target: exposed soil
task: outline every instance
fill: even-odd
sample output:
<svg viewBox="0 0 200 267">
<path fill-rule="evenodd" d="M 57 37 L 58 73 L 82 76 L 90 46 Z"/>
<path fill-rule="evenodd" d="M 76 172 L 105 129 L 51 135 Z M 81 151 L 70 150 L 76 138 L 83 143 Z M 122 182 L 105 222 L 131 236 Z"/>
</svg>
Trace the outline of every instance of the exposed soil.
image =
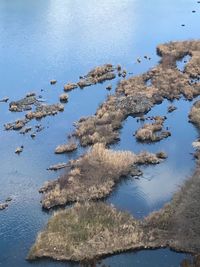
<svg viewBox="0 0 200 267">
<path fill-rule="evenodd" d="M 103 144 L 95 144 L 86 154 L 77 159 L 69 162 L 69 166 L 70 168 L 68 172 L 56 180 L 48 182 L 39 190 L 43 193 L 42 206 L 48 209 L 58 205 L 64 205 L 71 202 L 78 201 L 83 201 L 93 199 L 99 199 L 107 196 L 112 190 L 115 185 L 121 178 L 129 175 L 133 176 L 137 176 L 141 174 L 141 172 L 136 166 L 140 164 L 156 164 L 162 161 L 162 154 L 152 154 L 147 152 L 143 152 L 137 155 L 128 151 L 114 151 L 105 148 Z"/>
</svg>

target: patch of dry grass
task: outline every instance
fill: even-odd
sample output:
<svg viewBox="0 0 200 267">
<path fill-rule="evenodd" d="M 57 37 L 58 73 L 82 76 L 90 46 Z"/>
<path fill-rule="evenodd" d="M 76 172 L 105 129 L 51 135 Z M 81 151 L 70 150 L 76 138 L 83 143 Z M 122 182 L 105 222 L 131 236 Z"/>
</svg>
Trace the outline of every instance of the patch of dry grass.
<svg viewBox="0 0 200 267">
<path fill-rule="evenodd" d="M 193 83 L 190 78 L 199 78 L 200 41 L 188 41 L 186 42 L 172 42 L 158 46 L 157 51 L 161 58 L 161 62 L 156 66 L 147 72 L 141 75 L 133 77 L 120 81 L 116 89 L 116 93 L 108 98 L 98 109 L 95 115 L 90 117 L 83 121 L 79 121 L 76 126 L 75 134 L 80 140 L 81 145 L 85 146 L 101 142 L 107 144 L 113 143 L 119 140 L 119 130 L 122 125 L 122 122 L 130 115 L 136 116 L 140 113 L 143 114 L 149 111 L 152 106 L 161 102 L 165 99 L 171 100 L 178 99 L 183 95 L 187 100 L 191 100 L 195 97 L 200 94 L 200 83 L 197 81 Z M 191 55 L 191 60 L 186 64 L 184 72 L 181 72 L 176 66 L 176 61 L 181 59 L 187 54 Z M 88 75 L 96 78 L 96 71 L 94 70 Z M 90 85 L 90 81 L 86 78 L 87 83 Z M 147 99 L 141 103 L 140 99 Z M 146 83 L 151 80 L 150 86 Z"/>
<path fill-rule="evenodd" d="M 32 260 L 41 257 L 50 257 L 57 260 L 72 260 L 77 261 L 90 260 L 105 255 L 132 249 L 143 249 L 163 247 L 168 247 L 178 251 L 190 253 L 196 255 L 200 254 L 200 227 L 199 223 L 200 217 L 200 170 L 198 167 L 195 173 L 182 187 L 174 196 L 171 202 L 166 205 L 159 211 L 154 212 L 143 220 L 137 220 L 126 213 L 118 211 L 112 207 L 100 202 L 94 203 L 93 202 L 80 204 L 80 203 L 69 209 L 57 212 L 49 221 L 45 229 L 38 236 L 35 243 L 30 251 L 28 258 Z"/>
<path fill-rule="evenodd" d="M 192 107 L 190 113 L 189 112 L 189 117 L 190 121 L 196 125 L 197 125 L 198 128 L 200 128 L 200 101 L 196 101 Z"/>
<path fill-rule="evenodd" d="M 89 260 L 103 255 L 128 249 L 139 243 L 142 235 L 138 221 L 134 219 L 127 213 L 118 211 L 113 207 L 102 203 L 87 203 L 83 205 L 77 204 L 72 208 L 55 213 L 48 223 L 45 229 L 38 236 L 36 242 L 30 251 L 28 258 L 32 260 L 38 257 L 51 257 L 58 260 L 73 260 L 78 261 Z"/>
<path fill-rule="evenodd" d="M 136 137 L 138 141 L 145 142 L 154 142 L 159 141 L 171 135 L 169 131 L 167 131 L 163 130 L 164 123 L 165 117 L 164 117 L 157 116 L 153 118 L 154 120 L 154 122 L 149 124 L 149 123 L 144 124 L 143 126 L 136 131 L 135 136 Z"/>
<path fill-rule="evenodd" d="M 43 194 L 42 204 L 44 208 L 50 208 L 57 205 L 63 205 L 69 202 L 76 201 L 83 201 L 93 199 L 99 199 L 108 195 L 112 190 L 114 186 L 119 180 L 122 177 L 124 177 L 130 174 L 138 176 L 138 169 L 136 168 L 136 164 L 157 164 L 162 160 L 157 155 L 146 152 L 143 152 L 137 155 L 128 151 L 115 151 L 107 149 L 103 144 L 95 144 L 86 154 L 76 160 L 71 161 L 71 170 L 57 180 L 52 182 L 49 182 L 40 190 Z"/>
</svg>

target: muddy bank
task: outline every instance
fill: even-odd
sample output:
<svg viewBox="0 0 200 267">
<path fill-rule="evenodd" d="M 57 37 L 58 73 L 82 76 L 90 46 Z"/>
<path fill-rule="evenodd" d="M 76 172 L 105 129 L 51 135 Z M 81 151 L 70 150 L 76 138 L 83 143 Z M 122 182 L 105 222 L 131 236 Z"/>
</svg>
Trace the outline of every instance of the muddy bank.
<svg viewBox="0 0 200 267">
<path fill-rule="evenodd" d="M 114 95 L 108 97 L 106 101 L 98 108 L 95 115 L 85 118 L 80 119 L 76 126 L 74 134 L 79 139 L 82 146 L 90 145 L 99 142 L 110 144 L 119 140 L 119 130 L 122 126 L 123 121 L 129 116 L 137 116 L 146 113 L 151 109 L 153 105 L 161 103 L 165 99 L 171 100 L 178 99 L 183 96 L 188 100 L 191 100 L 200 94 L 199 72 L 198 61 L 200 58 L 200 41 L 189 41 L 187 42 L 173 42 L 158 46 L 157 51 L 161 58 L 160 63 L 152 69 L 141 75 L 122 80 L 117 87 Z M 176 66 L 176 62 L 187 55 L 191 55 L 191 58 L 189 62 L 185 64 L 184 71 L 180 71 Z M 196 78 L 196 82 L 191 82 L 194 77 Z"/>
<path fill-rule="evenodd" d="M 106 255 L 133 249 L 132 250 L 166 247 L 179 251 L 195 254 L 200 254 L 200 227 L 199 223 L 200 217 L 200 169 L 199 166 L 194 174 L 174 196 L 171 202 L 159 211 L 154 213 L 142 220 L 137 220 L 126 213 L 117 210 L 112 206 L 101 203 L 77 204 L 72 208 L 55 213 L 48 223 L 46 227 L 38 236 L 34 245 L 30 251 L 28 258 L 32 260 L 41 257 L 50 257 L 57 260 L 70 260 L 79 261 L 95 259 Z"/>
<path fill-rule="evenodd" d="M 95 144 L 86 154 L 75 160 L 69 162 L 69 171 L 58 179 L 54 181 L 47 182 L 39 191 L 43 193 L 42 206 L 47 209 L 59 205 L 64 205 L 71 202 L 78 201 L 84 201 L 92 199 L 99 199 L 107 196 L 112 190 L 115 185 L 121 178 L 129 175 L 134 176 L 140 175 L 141 173 L 137 166 L 141 164 L 156 164 L 161 162 L 163 158 L 162 153 L 154 154 L 143 152 L 137 155 L 128 151 L 114 151 L 105 148 L 103 144 Z"/>
</svg>

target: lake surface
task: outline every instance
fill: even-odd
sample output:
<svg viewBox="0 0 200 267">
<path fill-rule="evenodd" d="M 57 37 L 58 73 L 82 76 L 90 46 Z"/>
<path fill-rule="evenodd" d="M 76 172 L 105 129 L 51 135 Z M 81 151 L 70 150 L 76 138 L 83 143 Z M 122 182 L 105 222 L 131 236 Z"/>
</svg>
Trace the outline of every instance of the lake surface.
<svg viewBox="0 0 200 267">
<path fill-rule="evenodd" d="M 12 100 L 16 100 L 22 97 L 29 91 L 33 91 L 40 95 L 50 103 L 58 103 L 58 97 L 62 92 L 64 83 L 70 81 L 77 81 L 80 75 L 85 75 L 92 67 L 105 63 L 122 64 L 127 70 L 135 75 L 146 71 L 160 61 L 155 49 L 158 44 L 174 40 L 199 39 L 200 4 L 192 0 L 167 1 L 157 0 L 146 1 L 136 0 L 87 0 L 83 1 L 71 0 L 64 1 L 60 0 L 0 0 L 0 99 L 7 96 Z M 38 233 L 45 225 L 51 214 L 41 210 L 40 197 L 38 190 L 46 180 L 55 179 L 59 173 L 50 172 L 45 169 L 53 164 L 75 158 L 85 151 L 81 148 L 76 152 L 69 155 L 54 155 L 54 150 L 57 145 L 66 142 L 67 134 L 73 131 L 73 122 L 78 120 L 82 116 L 94 114 L 98 105 L 104 101 L 108 93 L 105 88 L 107 83 L 89 87 L 83 90 L 78 89 L 69 93 L 69 102 L 65 107 L 65 111 L 53 117 L 47 117 L 41 121 L 45 129 L 36 136 L 35 140 L 31 139 L 29 134 L 23 136 L 16 132 L 5 132 L 2 124 L 22 117 L 23 113 L 12 113 L 8 111 L 8 104 L 0 103 L 0 203 L 10 196 L 14 199 L 7 209 L 0 212 L 0 265 L 5 267 L 18 266 L 22 267 L 63 266 L 79 266 L 78 264 L 60 263 L 47 260 L 38 261 L 32 264 L 26 261 L 25 258 Z M 191 154 L 193 150 L 191 144 L 198 135 L 194 126 L 188 123 L 188 113 L 192 103 L 182 100 L 174 102 L 178 109 L 171 114 L 167 114 L 168 101 L 156 106 L 148 113 L 152 115 L 168 115 L 164 125 L 169 126 L 172 136 L 158 143 L 149 145 L 138 144 L 132 135 L 140 125 L 135 118 L 130 117 L 124 122 L 124 126 L 121 132 L 121 141 L 112 147 L 116 149 L 130 150 L 136 152 L 146 149 L 153 152 L 163 150 L 167 152 L 169 157 L 166 161 L 156 166 L 142 167 L 143 175 L 139 180 L 129 179 L 122 181 L 106 201 L 132 213 L 136 217 L 140 218 L 161 207 L 170 200 L 175 191 L 192 172 L 194 164 Z M 160 267 L 177 267 L 187 255 L 173 252 L 167 249 L 125 253 L 106 258 L 101 262 L 111 266 Z M 24 145 L 24 152 L 19 157 L 14 153 L 16 146 Z M 52 79 L 58 79 L 57 85 L 52 86 L 48 83 Z M 135 64 L 138 57 L 142 59 L 141 64 Z M 143 59 L 144 55 L 151 57 L 151 61 Z M 118 79 L 111 82 L 115 88 Z M 33 120 L 30 124 L 34 126 L 38 123 Z M 196 9 L 196 13 L 191 12 Z"/>
</svg>

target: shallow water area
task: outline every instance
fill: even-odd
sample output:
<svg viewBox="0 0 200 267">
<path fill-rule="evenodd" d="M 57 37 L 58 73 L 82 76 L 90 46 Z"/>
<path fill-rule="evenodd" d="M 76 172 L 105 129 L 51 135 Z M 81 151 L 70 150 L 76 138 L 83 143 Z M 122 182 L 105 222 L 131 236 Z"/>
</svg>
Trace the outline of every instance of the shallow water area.
<svg viewBox="0 0 200 267">
<path fill-rule="evenodd" d="M 155 49 L 158 44 L 174 40 L 199 39 L 199 20 L 200 4 L 193 0 L 169 1 L 165 2 L 158 0 L 144 2 L 137 0 L 124 0 L 120 1 L 108 0 L 97 1 L 91 0 L 82 1 L 40 0 L 36 1 L 30 0 L 0 0 L 0 74 L 1 78 L 0 91 L 0 99 L 7 96 L 12 100 L 17 100 L 23 97 L 28 91 L 34 91 L 49 103 L 57 103 L 62 92 L 64 83 L 78 81 L 80 75 L 84 75 L 95 66 L 106 63 L 121 64 L 127 71 L 136 75 L 144 72 L 155 65 L 159 59 Z M 33 120 L 28 124 L 34 127 L 39 123 L 45 127 L 43 131 L 38 133 L 35 139 L 31 139 L 30 134 L 22 135 L 14 131 L 8 132 L 4 130 L 3 124 L 22 117 L 25 113 L 12 113 L 8 111 L 8 103 L 0 103 L 0 149 L 1 153 L 0 162 L 0 203 L 8 197 L 13 199 L 8 208 L 0 212 L 0 266 L 9 267 L 14 265 L 22 267 L 27 267 L 33 265 L 25 260 L 28 250 L 33 243 L 37 234 L 45 225 L 52 212 L 44 212 L 41 208 L 38 190 L 47 179 L 55 179 L 60 172 L 51 172 L 46 170 L 50 165 L 77 157 L 85 151 L 81 148 L 69 155 L 55 155 L 54 150 L 57 145 L 66 142 L 67 135 L 73 131 L 73 123 L 81 117 L 94 114 L 98 105 L 104 101 L 107 95 L 112 93 L 119 79 L 83 89 L 76 89 L 69 93 L 69 102 L 65 104 L 65 111 L 53 116 L 47 117 L 39 121 Z M 130 211 L 134 216 L 142 217 L 154 210 L 159 208 L 170 199 L 173 193 L 191 173 L 195 163 L 190 152 L 194 152 L 191 145 L 197 136 L 196 128 L 187 122 L 187 115 L 192 103 L 181 100 L 173 103 L 178 108 L 173 113 L 167 114 L 168 102 L 155 106 L 148 115 L 166 115 L 165 125 L 169 127 L 172 136 L 155 144 L 138 144 L 132 134 L 140 125 L 135 118 L 129 117 L 124 124 L 121 134 L 121 141 L 112 147 L 118 149 L 131 150 L 135 152 L 145 149 L 153 152 L 163 150 L 167 152 L 169 157 L 166 161 L 156 166 L 143 168 L 143 175 L 139 180 L 131 179 L 122 181 L 106 201 L 110 202 L 123 209 Z M 152 251 L 146 251 L 126 253 L 106 258 L 101 262 L 111 266 L 165 266 L 178 266 L 185 255 L 163 249 Z M 79 266 L 79 264 L 61 263 L 48 260 L 34 262 L 33 266 Z M 14 153 L 16 147 L 24 144 L 24 150 L 19 156 Z M 109 92 L 105 89 L 108 84 L 113 84 L 113 89 Z M 59 81 L 54 85 L 50 85 L 51 78 Z M 137 63 L 137 58 L 141 58 L 141 63 Z M 145 54 L 151 59 L 144 59 Z M 186 27 L 180 27 L 183 22 Z M 194 15 L 192 9 L 197 11 Z"/>
</svg>

